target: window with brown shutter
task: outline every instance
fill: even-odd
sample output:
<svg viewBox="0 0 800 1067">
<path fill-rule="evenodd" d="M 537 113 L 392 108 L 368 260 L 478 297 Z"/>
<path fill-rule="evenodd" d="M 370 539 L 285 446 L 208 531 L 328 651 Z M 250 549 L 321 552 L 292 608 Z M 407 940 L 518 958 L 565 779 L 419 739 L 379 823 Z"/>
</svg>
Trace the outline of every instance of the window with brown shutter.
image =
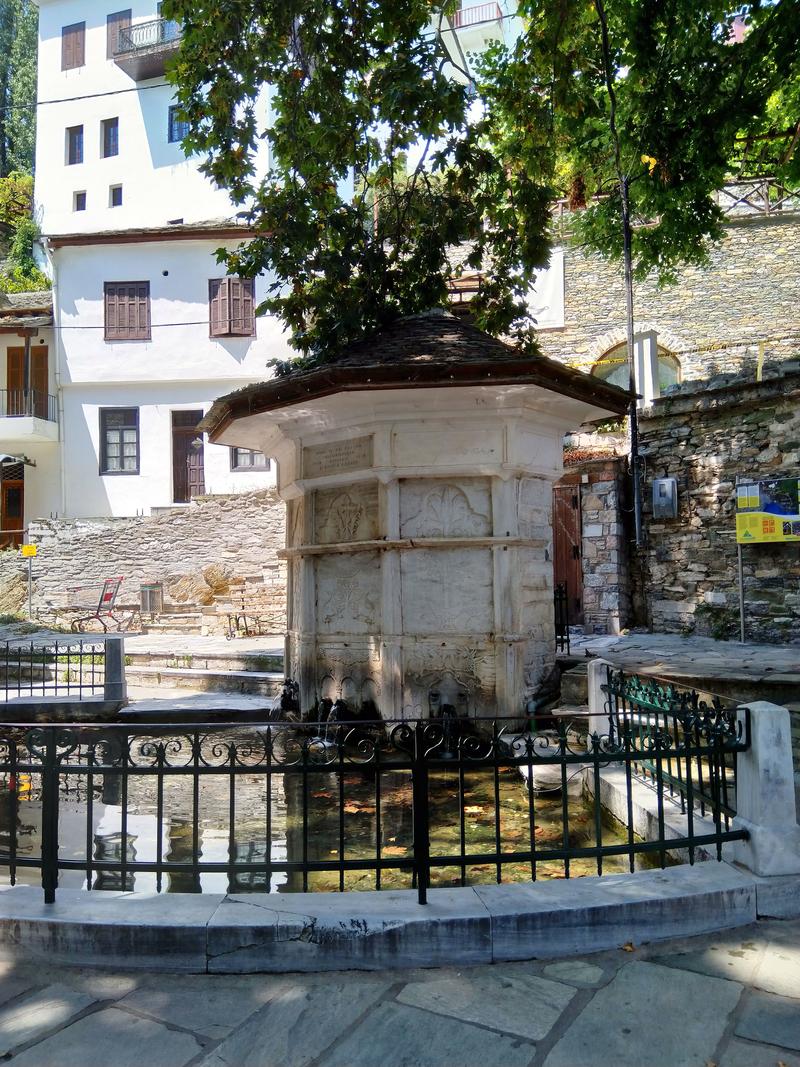
<svg viewBox="0 0 800 1067">
<path fill-rule="evenodd" d="M 79 22 L 62 28 L 62 71 L 82 67 L 85 62 L 85 22 Z"/>
<path fill-rule="evenodd" d="M 238 336 L 256 336 L 254 297 L 254 280 L 235 277 L 228 277 L 221 279 L 210 279 L 209 284 L 209 309 L 210 337 Z"/>
<path fill-rule="evenodd" d="M 105 327 L 104 336 L 106 341 L 125 340 L 151 340 L 150 303 L 150 291 L 149 282 L 107 282 L 104 287 L 105 299 Z"/>
<path fill-rule="evenodd" d="M 119 50 L 119 36 L 120 30 L 125 30 L 129 29 L 131 25 L 132 13 L 131 9 L 121 11 L 107 15 L 107 58 L 112 59 Z"/>
</svg>

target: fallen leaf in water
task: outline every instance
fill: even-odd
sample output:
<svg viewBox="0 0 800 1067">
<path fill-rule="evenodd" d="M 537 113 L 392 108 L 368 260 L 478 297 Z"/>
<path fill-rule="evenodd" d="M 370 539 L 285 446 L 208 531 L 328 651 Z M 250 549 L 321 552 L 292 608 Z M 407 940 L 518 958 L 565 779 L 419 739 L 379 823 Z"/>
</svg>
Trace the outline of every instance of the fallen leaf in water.
<svg viewBox="0 0 800 1067">
<path fill-rule="evenodd" d="M 407 852 L 407 848 L 400 846 L 385 846 L 382 850 L 383 855 L 390 856 L 404 856 Z"/>
<path fill-rule="evenodd" d="M 635 945 L 631 942 L 626 942 L 622 947 L 623 950 L 627 952 L 635 952 Z"/>
<path fill-rule="evenodd" d="M 317 799 L 331 799 L 332 795 L 330 792 L 323 791 L 311 792 L 311 797 Z"/>
<path fill-rule="evenodd" d="M 476 814 L 483 813 L 485 809 L 479 805 L 469 805 L 464 808 L 464 814 Z"/>
<path fill-rule="evenodd" d="M 360 813 L 361 809 L 359 805 L 349 802 L 345 803 L 343 809 L 346 814 L 355 814 Z"/>
<path fill-rule="evenodd" d="M 393 842 L 396 841 L 396 836 L 392 836 L 387 839 L 389 842 Z"/>
<path fill-rule="evenodd" d="M 331 849 L 329 854 L 332 855 L 338 855 L 338 850 L 334 849 Z"/>
</svg>

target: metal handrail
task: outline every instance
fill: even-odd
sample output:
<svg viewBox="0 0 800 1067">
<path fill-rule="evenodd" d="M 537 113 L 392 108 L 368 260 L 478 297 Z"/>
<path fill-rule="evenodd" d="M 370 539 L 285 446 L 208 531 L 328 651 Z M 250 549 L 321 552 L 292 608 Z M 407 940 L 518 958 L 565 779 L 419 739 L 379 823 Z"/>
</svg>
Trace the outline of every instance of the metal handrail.
<svg viewBox="0 0 800 1067">
<path fill-rule="evenodd" d="M 558 722 L 535 733 L 518 727 L 513 720 L 440 718 L 337 720 L 333 711 L 325 722 L 262 721 L 243 724 L 61 724 L 0 726 L 0 782 L 7 783 L 7 831 L 0 839 L 0 863 L 8 867 L 12 885 L 22 869 L 40 870 L 46 903 L 54 901 L 60 871 L 82 874 L 87 888 L 132 888 L 137 874 L 154 874 L 159 893 L 168 879 L 202 892 L 201 875 L 225 874 L 231 893 L 251 888 L 269 892 L 277 874 L 298 877 L 305 892 L 314 873 L 333 875 L 344 892 L 348 875 L 369 874 L 378 890 L 388 872 L 402 873 L 416 888 L 420 905 L 426 903 L 428 888 L 441 877 L 468 885 L 474 868 L 491 870 L 499 883 L 511 865 L 534 881 L 556 867 L 569 878 L 571 862 L 588 859 L 601 875 L 611 858 L 625 859 L 632 872 L 638 856 L 651 855 L 665 867 L 669 853 L 713 847 L 721 857 L 722 843 L 747 836 L 727 822 L 728 796 L 717 772 L 693 793 L 692 778 L 699 760 L 718 769 L 723 754 L 745 747 L 729 730 L 684 729 L 682 736 L 624 729 L 614 734 L 579 734 L 575 723 Z M 601 772 L 615 767 L 623 771 L 630 795 L 632 770 L 646 758 L 654 762 L 659 808 L 658 832 L 648 841 L 637 837 L 631 820 L 625 842 L 604 839 Z M 204 855 L 203 815 L 214 776 L 224 784 L 227 801 L 219 810 L 228 858 Z M 663 816 L 667 771 L 678 762 L 687 788 L 688 827 L 668 836 Z M 60 840 L 59 799 L 61 792 L 84 795 L 86 828 L 77 847 Z M 575 823 L 567 801 L 570 780 L 583 774 L 593 810 L 585 843 L 574 841 Z M 95 834 L 98 788 L 119 813 L 120 828 L 110 854 Z M 144 794 L 154 799 L 151 855 L 131 847 L 137 839 L 128 819 L 142 815 L 136 805 Z M 173 820 L 171 778 L 181 796 L 193 798 L 180 817 L 186 826 L 181 857 L 163 845 Z M 41 801 L 41 848 L 18 847 L 17 827 L 32 815 L 27 800 Z M 541 787 L 555 777 L 562 798 L 550 806 L 558 825 L 548 837 L 541 836 Z M 514 821 L 501 814 L 507 774 L 518 774 L 525 800 Z M 473 805 L 470 782 L 481 770 L 492 777 L 495 795 L 487 810 Z M 370 820 L 370 843 L 356 856 L 349 843 L 353 818 Z M 273 820 L 292 795 L 296 822 L 276 837 Z M 401 806 L 410 818 L 392 821 L 392 800 L 400 788 L 407 794 Z M 313 818 L 328 820 L 328 846 L 320 852 Z M 712 820 L 691 817 L 701 796 Z M 444 842 L 436 836 L 444 824 L 459 831 Z M 272 799 L 273 785 L 283 782 L 284 800 Z M 238 791 L 249 785 L 257 791 L 245 802 Z M 354 784 L 360 784 L 362 805 L 353 804 Z M 16 784 L 24 778 L 27 793 L 21 797 Z M 236 813 L 244 802 L 246 820 Z"/>
<path fill-rule="evenodd" d="M 499 3 L 485 3 L 460 9 L 453 13 L 453 26 L 458 29 L 491 21 L 501 21 L 503 16 Z"/>
<path fill-rule="evenodd" d="M 28 389 L 1 389 L 0 394 L 0 417 L 34 417 L 57 424 L 58 418 L 58 406 L 56 396 L 38 390 Z"/>
<path fill-rule="evenodd" d="M 173 20 L 161 19 L 156 19 L 119 29 L 116 49 L 114 53 L 115 57 L 137 52 L 143 50 L 154 49 L 178 43 L 182 35 L 181 25 Z"/>
</svg>

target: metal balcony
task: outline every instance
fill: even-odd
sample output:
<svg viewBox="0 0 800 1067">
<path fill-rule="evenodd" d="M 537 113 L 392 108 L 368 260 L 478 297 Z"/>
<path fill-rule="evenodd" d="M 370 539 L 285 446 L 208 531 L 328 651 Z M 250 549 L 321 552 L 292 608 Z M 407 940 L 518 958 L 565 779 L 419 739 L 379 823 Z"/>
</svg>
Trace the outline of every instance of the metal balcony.
<svg viewBox="0 0 800 1067">
<path fill-rule="evenodd" d="M 119 29 L 117 46 L 114 56 L 115 63 L 135 81 L 140 81 L 164 75 L 167 60 L 178 51 L 181 37 L 181 28 L 178 22 L 162 19 L 157 19 Z"/>
<path fill-rule="evenodd" d="M 20 447 L 30 441 L 56 441 L 58 437 L 58 404 L 55 396 L 33 389 L 0 389 L 0 452 L 6 451 L 13 445 Z"/>
<path fill-rule="evenodd" d="M 469 7 L 462 7 L 453 14 L 452 19 L 454 28 L 459 29 L 483 24 L 489 22 L 501 22 L 503 17 L 502 9 L 499 4 L 495 3 L 485 3 Z"/>
</svg>

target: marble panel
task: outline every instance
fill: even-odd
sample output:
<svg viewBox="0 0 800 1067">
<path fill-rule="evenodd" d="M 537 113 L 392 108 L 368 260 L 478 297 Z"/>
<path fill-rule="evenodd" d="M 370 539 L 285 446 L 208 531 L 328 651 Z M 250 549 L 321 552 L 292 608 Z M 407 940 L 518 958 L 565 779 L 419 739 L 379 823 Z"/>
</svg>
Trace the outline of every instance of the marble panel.
<svg viewBox="0 0 800 1067">
<path fill-rule="evenodd" d="M 373 465 L 373 434 L 360 437 L 304 446 L 302 452 L 302 465 L 303 477 L 307 479 L 368 468 Z"/>
<path fill-rule="evenodd" d="M 551 536 L 552 486 L 548 480 L 536 478 L 520 478 L 519 483 L 519 535 L 525 538 L 549 540 Z"/>
<path fill-rule="evenodd" d="M 425 715 L 429 713 L 437 714 L 443 704 L 451 704 L 459 714 L 493 711 L 496 679 L 495 658 L 492 652 L 479 645 L 446 645 L 439 642 L 412 644 L 403 649 L 403 706 L 406 711 Z"/>
<path fill-rule="evenodd" d="M 379 535 L 379 512 L 377 483 L 372 482 L 333 489 L 319 490 L 315 492 L 315 540 L 317 544 L 325 544 L 376 539 Z"/>
<path fill-rule="evenodd" d="M 415 426 L 395 431 L 392 436 L 392 450 L 393 464 L 398 467 L 464 466 L 485 464 L 496 466 L 502 463 L 504 458 L 504 431 L 500 428 L 477 428 L 468 430 L 455 428 L 426 428 Z"/>
<path fill-rule="evenodd" d="M 316 560 L 317 628 L 319 633 L 365 634 L 374 632 L 379 628 L 381 579 L 380 560 L 378 553 L 366 552 L 353 555 L 342 554 L 320 557 Z"/>
<path fill-rule="evenodd" d="M 413 635 L 459 633 L 487 634 L 493 631 L 493 583 L 491 550 L 487 548 L 459 548 L 455 549 L 420 549 L 403 552 L 401 556 L 401 573 L 404 633 Z"/>
<path fill-rule="evenodd" d="M 381 693 L 381 649 L 376 638 L 373 642 L 348 642 L 347 644 L 331 645 L 319 644 L 317 652 L 318 689 L 320 695 L 334 700 L 341 697 L 358 707 L 367 699 L 379 704 Z"/>
<path fill-rule="evenodd" d="M 489 536 L 492 532 L 490 480 L 486 478 L 464 478 L 449 480 L 431 479 L 402 481 L 400 488 L 400 537 L 416 538 Z"/>
</svg>

